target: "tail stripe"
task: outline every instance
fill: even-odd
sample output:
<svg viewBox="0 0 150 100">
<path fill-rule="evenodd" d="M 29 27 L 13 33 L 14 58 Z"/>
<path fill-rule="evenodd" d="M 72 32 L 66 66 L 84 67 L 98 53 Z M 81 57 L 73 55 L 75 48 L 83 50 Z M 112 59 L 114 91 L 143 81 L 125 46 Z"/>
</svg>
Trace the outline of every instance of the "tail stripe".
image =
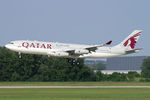
<svg viewBox="0 0 150 100">
<path fill-rule="evenodd" d="M 130 39 L 130 44 L 129 44 L 132 49 L 134 49 L 137 39 L 136 37 L 140 36 L 141 34 L 141 32 L 138 32 L 138 33 L 129 38 L 126 42 L 125 41 L 123 45 L 126 47 L 128 44 Z"/>
</svg>

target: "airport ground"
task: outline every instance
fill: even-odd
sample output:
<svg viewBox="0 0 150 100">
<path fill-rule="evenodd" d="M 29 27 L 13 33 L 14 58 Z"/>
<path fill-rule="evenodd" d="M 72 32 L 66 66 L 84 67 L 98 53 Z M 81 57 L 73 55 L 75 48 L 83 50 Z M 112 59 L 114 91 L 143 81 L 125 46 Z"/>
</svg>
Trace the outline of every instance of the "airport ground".
<svg viewBox="0 0 150 100">
<path fill-rule="evenodd" d="M 150 82 L 0 82 L 0 86 L 150 86 Z"/>
<path fill-rule="evenodd" d="M 86 88 L 79 87 L 75 88 L 0 88 L 0 100 L 150 100 L 150 88 L 134 87 L 118 87 L 121 86 L 150 86 L 150 82 L 0 82 L 0 87 L 5 86 L 48 86 L 117 86 L 115 87 L 104 87 Z"/>
<path fill-rule="evenodd" d="M 150 100 L 150 88 L 88 88 L 60 88 L 43 88 L 37 89 L 33 88 L 27 89 L 16 89 L 10 88 L 12 89 L 0 89 L 0 100 Z"/>
</svg>

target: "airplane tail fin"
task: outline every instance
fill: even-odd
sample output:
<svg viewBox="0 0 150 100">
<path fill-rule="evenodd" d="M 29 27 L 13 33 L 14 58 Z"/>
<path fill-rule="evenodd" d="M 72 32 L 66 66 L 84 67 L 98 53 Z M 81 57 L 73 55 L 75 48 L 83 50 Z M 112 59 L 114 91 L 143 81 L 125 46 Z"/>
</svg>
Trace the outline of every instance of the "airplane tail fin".
<svg viewBox="0 0 150 100">
<path fill-rule="evenodd" d="M 125 50 L 134 50 L 136 44 L 141 34 L 142 30 L 136 30 L 134 31 L 126 38 L 118 45 L 116 45 L 122 47 L 120 48 L 125 48 Z"/>
</svg>

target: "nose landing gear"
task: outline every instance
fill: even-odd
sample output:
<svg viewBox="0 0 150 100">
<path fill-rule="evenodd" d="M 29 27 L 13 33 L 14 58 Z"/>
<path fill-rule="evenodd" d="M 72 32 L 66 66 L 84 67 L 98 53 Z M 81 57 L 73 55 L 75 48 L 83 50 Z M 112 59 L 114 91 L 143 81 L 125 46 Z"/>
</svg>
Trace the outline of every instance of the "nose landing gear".
<svg viewBox="0 0 150 100">
<path fill-rule="evenodd" d="M 23 57 L 21 56 L 21 52 L 18 52 L 19 58 Z"/>
</svg>

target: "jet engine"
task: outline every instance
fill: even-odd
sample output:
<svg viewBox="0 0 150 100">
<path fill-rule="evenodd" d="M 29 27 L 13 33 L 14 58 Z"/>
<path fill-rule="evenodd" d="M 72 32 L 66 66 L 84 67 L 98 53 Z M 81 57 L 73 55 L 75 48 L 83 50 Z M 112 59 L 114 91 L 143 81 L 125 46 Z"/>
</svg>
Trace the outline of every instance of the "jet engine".
<svg viewBox="0 0 150 100">
<path fill-rule="evenodd" d="M 84 54 L 89 53 L 89 51 L 85 49 L 78 49 L 73 52 L 76 54 Z"/>
</svg>

